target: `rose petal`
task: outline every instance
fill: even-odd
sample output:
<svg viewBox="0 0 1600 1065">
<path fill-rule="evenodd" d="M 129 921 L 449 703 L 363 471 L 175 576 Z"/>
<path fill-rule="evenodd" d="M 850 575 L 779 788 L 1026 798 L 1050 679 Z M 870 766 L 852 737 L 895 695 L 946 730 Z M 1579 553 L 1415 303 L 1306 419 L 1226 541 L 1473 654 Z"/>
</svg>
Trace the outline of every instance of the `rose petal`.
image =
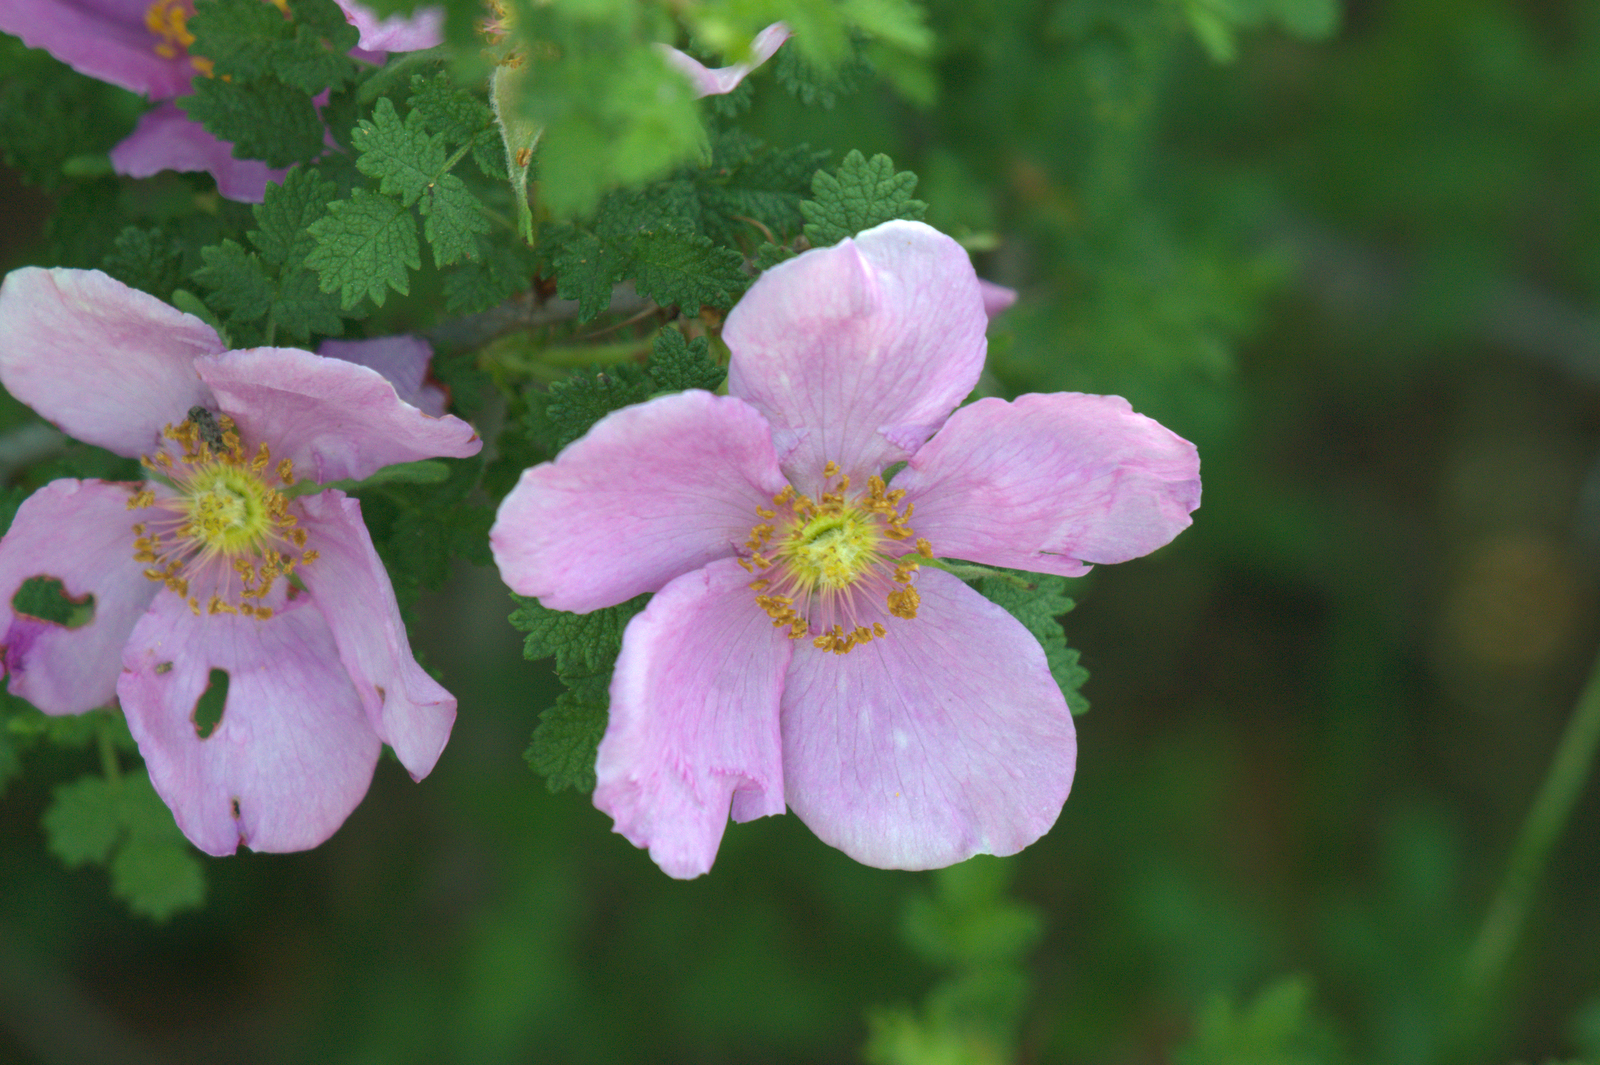
<svg viewBox="0 0 1600 1065">
<path fill-rule="evenodd" d="M 183 833 L 205 853 L 226 856 L 242 844 L 258 851 L 301 851 L 325 841 L 343 822 L 367 791 L 380 748 L 327 626 L 308 596 L 287 602 L 267 621 L 231 615 L 195 616 L 177 597 L 164 594 L 136 626 L 124 653 L 118 695 L 156 790 L 171 808 Z M 220 721 L 205 740 L 199 737 L 193 715 L 214 668 L 229 674 L 227 698 Z"/>
<path fill-rule="evenodd" d="M 1016 302 L 1018 295 L 1016 290 L 979 278 L 979 286 L 986 315 L 991 319 L 1006 310 Z"/>
<path fill-rule="evenodd" d="M 1051 828 L 1067 796 L 1073 775 L 1076 749 L 1072 719 L 1038 642 L 1011 616 L 948 574 L 924 567 L 917 582 L 922 607 L 916 620 L 896 622 L 887 638 L 872 641 L 841 656 L 802 646 L 795 651 L 782 701 L 784 775 L 788 806 L 824 841 L 869 866 L 914 869 L 942 867 L 979 853 L 1011 855 Z"/>
<path fill-rule="evenodd" d="M 726 94 L 736 88 L 749 73 L 767 61 L 790 36 L 791 32 L 785 23 L 777 22 L 766 27 L 752 40 L 749 61 L 711 70 L 682 51 L 663 44 L 657 44 L 657 48 L 669 65 L 681 72 L 690 82 L 696 97 Z"/>
<path fill-rule="evenodd" d="M 823 463 L 834 460 L 859 484 L 917 450 L 975 385 L 986 353 L 986 318 L 975 275 L 964 250 L 952 239 L 919 222 L 889 222 L 833 247 L 811 251 L 767 271 L 729 314 L 723 336 L 731 351 L 728 392 L 749 402 L 770 419 L 782 467 L 795 487 L 814 497 L 820 492 Z"/>
<path fill-rule="evenodd" d="M 1200 499 L 1199 462 L 1195 447 L 1149 418 L 1136 414 L 1121 397 L 1061 393 L 1025 395 L 1010 403 L 989 397 L 959 410 L 894 480 L 915 507 L 912 527 L 931 542 L 936 555 L 1074 577 L 1087 571 L 1087 563 L 1116 563 L 1150 553 L 1187 527 Z"/>
<path fill-rule="evenodd" d="M 297 571 L 328 624 L 342 660 L 358 692 L 373 731 L 390 746 L 415 780 L 429 774 L 448 740 L 456 714 L 457 701 L 415 662 L 387 572 L 375 552 L 357 501 L 335 490 L 299 499 L 301 525 L 308 533 L 307 547 L 319 551 L 318 559 Z"/>
<path fill-rule="evenodd" d="M 159 100 L 186 94 L 196 71 L 186 54 L 168 58 L 156 54 L 157 37 L 145 26 L 144 17 L 151 0 L 0 0 L 0 30 L 19 37 L 30 47 L 41 48 L 83 74 Z"/>
<path fill-rule="evenodd" d="M 723 559 L 671 581 L 628 626 L 610 689 L 610 718 L 597 758 L 594 804 L 616 820 L 615 830 L 640 847 L 670 876 L 689 879 L 709 871 L 728 820 L 731 802 L 738 821 L 784 812 L 784 786 L 778 722 L 779 697 L 794 643 L 775 630 L 748 587 L 750 577 L 733 560 Z"/>
<path fill-rule="evenodd" d="M 224 350 L 216 332 L 203 322 L 98 271 L 25 268 L 11 272 L 0 286 L 0 380 L 11 394 L 72 436 L 128 457 L 154 452 L 164 425 L 183 421 L 191 405 L 213 403 L 211 392 L 194 371 L 194 358 Z"/>
<path fill-rule="evenodd" d="M 338 359 L 327 359 L 299 349 L 257 348 L 196 360 L 197 370 L 216 395 L 220 409 L 233 418 L 249 448 L 264 440 L 271 446 L 274 459 L 293 458 L 297 476 L 322 482 L 347 478 L 361 480 L 386 465 L 441 456 L 464 457 L 476 454 L 483 445 L 470 425 L 452 416 L 433 418 L 401 400 L 390 383 L 378 372 Z"/>
<path fill-rule="evenodd" d="M 528 469 L 502 504 L 489 538 L 503 580 L 516 592 L 537 597 L 551 609 L 585 612 L 616 604 L 733 553 L 761 520 L 755 512 L 785 485 L 776 464 L 767 423 L 745 403 L 699 390 L 662 397 L 609 414 L 551 462 Z"/>
<path fill-rule="evenodd" d="M 425 413 L 437 417 L 444 415 L 446 404 L 445 391 L 426 381 L 433 350 L 426 340 L 412 335 L 398 335 L 362 340 L 345 341 L 326 340 L 318 347 L 317 355 L 340 359 L 373 369 L 383 375 L 394 387 L 400 398 Z"/>
<path fill-rule="evenodd" d="M 213 175 L 220 196 L 237 202 L 262 203 L 268 182 L 281 182 L 289 169 L 274 169 L 259 160 L 235 158 L 231 143 L 218 139 L 174 104 L 163 103 L 144 114 L 133 132 L 110 151 L 114 172 L 136 178 L 150 177 L 164 170 L 187 172 L 204 171 Z"/>
<path fill-rule="evenodd" d="M 349 23 L 357 28 L 360 34 L 358 48 L 371 62 L 382 63 L 386 53 L 417 51 L 443 44 L 445 12 L 442 7 L 431 6 L 418 9 L 409 16 L 397 13 L 382 19 L 374 11 L 353 0 L 335 0 Z"/>
<path fill-rule="evenodd" d="M 143 485 L 59 479 L 46 485 L 22 503 L 0 546 L 0 622 L 6 626 L 1 640 L 10 692 L 52 715 L 81 713 L 110 702 L 121 669 L 120 650 L 160 586 L 143 577 L 144 564 L 133 560 L 134 516 L 126 508 L 130 498 Z M 33 576 L 56 578 L 69 599 L 94 596 L 93 620 L 75 629 L 14 612 L 11 602 L 24 582 Z"/>
</svg>

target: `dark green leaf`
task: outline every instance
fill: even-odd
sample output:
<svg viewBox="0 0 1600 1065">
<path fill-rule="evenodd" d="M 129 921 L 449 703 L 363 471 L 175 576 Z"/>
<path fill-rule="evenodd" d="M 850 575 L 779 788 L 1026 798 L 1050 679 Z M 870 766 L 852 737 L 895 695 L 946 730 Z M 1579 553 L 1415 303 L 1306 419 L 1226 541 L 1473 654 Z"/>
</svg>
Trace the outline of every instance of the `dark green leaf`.
<svg viewBox="0 0 1600 1065">
<path fill-rule="evenodd" d="M 829 245 L 890 220 L 901 219 L 917 220 L 923 218 L 927 204 L 912 198 L 917 182 L 916 175 L 908 171 L 896 173 L 892 161 L 887 155 L 879 154 L 868 160 L 858 151 L 852 150 L 845 158 L 834 175 L 819 170 L 812 180 L 812 199 L 799 204 L 806 222 L 804 233 L 813 246 Z"/>
<path fill-rule="evenodd" d="M 713 391 L 720 386 L 727 376 L 727 370 L 710 359 L 708 338 L 700 337 L 688 342 L 678 329 L 669 327 L 661 330 L 653 344 L 653 353 L 648 365 L 648 370 L 658 391 L 674 391 L 688 389 L 702 389 Z"/>
<path fill-rule="evenodd" d="M 272 78 L 242 83 L 226 82 L 218 78 L 197 78 L 193 84 L 194 95 L 181 98 L 178 105 L 217 138 L 233 143 L 235 157 L 263 160 L 272 167 L 285 167 L 313 159 L 323 151 L 324 127 L 308 94 Z"/>
<path fill-rule="evenodd" d="M 307 229 L 326 213 L 327 203 L 335 196 L 336 187 L 314 168 L 304 167 L 292 170 L 280 183 L 268 184 L 263 203 L 252 207 L 258 229 L 249 232 L 248 237 L 266 263 L 276 266 L 301 261 L 316 244 Z"/>
<path fill-rule="evenodd" d="M 742 270 L 743 260 L 738 251 L 713 245 L 709 238 L 692 235 L 664 227 L 653 232 L 641 233 L 634 245 L 633 270 L 637 292 L 664 306 L 677 305 L 685 315 L 697 315 L 702 305 L 727 309 L 751 282 Z"/>
<path fill-rule="evenodd" d="M 343 307 L 353 307 L 365 297 L 382 306 L 389 287 L 403 294 L 409 294 L 409 271 L 421 268 L 415 221 L 410 212 L 392 199 L 365 189 L 356 189 L 349 200 L 336 201 L 329 206 L 329 214 L 310 228 L 318 246 L 306 257 L 306 265 L 317 272 L 323 292 L 339 291 Z"/>
</svg>

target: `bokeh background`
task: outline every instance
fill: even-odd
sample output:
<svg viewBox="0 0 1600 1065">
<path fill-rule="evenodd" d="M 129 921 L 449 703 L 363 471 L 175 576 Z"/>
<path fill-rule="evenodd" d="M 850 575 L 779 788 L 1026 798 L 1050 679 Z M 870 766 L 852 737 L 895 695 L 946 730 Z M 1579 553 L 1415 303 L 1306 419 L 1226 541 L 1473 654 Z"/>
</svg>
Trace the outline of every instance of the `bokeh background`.
<svg viewBox="0 0 1600 1065">
<path fill-rule="evenodd" d="M 578 794 L 549 794 L 520 754 L 555 689 L 546 665 L 525 663 L 494 571 L 465 568 L 423 603 L 413 642 L 460 698 L 460 720 L 439 769 L 419 786 L 386 759 L 365 802 L 332 840 L 312 853 L 207 861 L 208 904 L 155 925 L 110 897 L 104 870 L 67 870 L 47 852 L 38 822 L 54 787 L 96 765 L 94 751 L 35 747 L 0 802 L 0 1061 L 56 1063 L 809 1062 L 1319 1063 L 1536 1062 L 1600 1057 L 1600 788 L 1589 787 L 1556 847 L 1505 986 L 1461 1016 L 1463 961 L 1596 652 L 1600 514 L 1600 7 L 1583 0 L 1350 0 L 1330 23 L 1324 5 L 1260 0 L 930 0 L 938 48 L 920 104 L 860 72 L 856 92 L 805 104 L 758 75 L 750 125 L 773 142 L 886 153 L 919 175 L 931 222 L 972 243 L 982 273 L 1022 293 L 991 331 L 991 390 L 1115 392 L 1200 445 L 1206 498 L 1192 529 L 1158 554 L 1074 581 L 1067 633 L 1091 673 L 1076 787 L 1053 832 L 1014 860 L 975 862 L 945 876 L 864 869 L 819 843 L 792 817 L 731 827 L 709 877 L 669 881 Z M 37 260 L 54 194 L 24 186 L 0 175 L 5 267 Z M 1214 7 L 1246 25 L 1232 42 L 1195 31 Z"/>
</svg>

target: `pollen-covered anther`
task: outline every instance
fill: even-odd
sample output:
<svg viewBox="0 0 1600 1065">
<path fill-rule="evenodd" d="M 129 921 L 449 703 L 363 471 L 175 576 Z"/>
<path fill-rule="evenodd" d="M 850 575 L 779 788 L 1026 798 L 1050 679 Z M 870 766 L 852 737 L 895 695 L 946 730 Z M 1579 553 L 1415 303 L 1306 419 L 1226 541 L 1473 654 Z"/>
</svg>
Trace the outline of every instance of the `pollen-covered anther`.
<svg viewBox="0 0 1600 1065">
<path fill-rule="evenodd" d="M 155 515 L 135 525 L 135 560 L 149 564 L 144 575 L 182 596 L 196 615 L 238 614 L 262 619 L 272 616 L 272 610 L 253 602 L 267 597 L 280 579 L 286 580 L 316 556 L 280 488 L 293 482 L 292 459 L 273 462 L 269 446 L 262 442 L 252 453 L 245 448 L 231 419 L 196 406 L 184 421 L 164 428 L 161 435 L 173 445 L 141 460 L 171 491 L 145 488 L 131 498 L 137 509 L 153 510 Z M 196 596 L 188 590 L 199 581 Z"/>
<path fill-rule="evenodd" d="M 850 477 L 833 461 L 824 464 L 824 479 L 816 501 L 789 485 L 771 498 L 778 513 L 759 506 L 755 510 L 759 519 L 736 561 L 749 572 L 765 571 L 750 586 L 761 609 L 792 639 L 809 638 L 816 648 L 842 654 L 889 633 L 884 623 L 860 617 L 874 600 L 894 618 L 915 619 L 921 601 L 911 583 L 919 563 L 908 560 L 891 546 L 916 535 L 908 524 L 912 506 L 900 510 L 904 490 L 889 490 L 881 476 L 869 477 L 866 491 L 852 494 Z M 917 559 L 932 557 L 932 544 L 924 538 L 917 543 Z"/>
</svg>

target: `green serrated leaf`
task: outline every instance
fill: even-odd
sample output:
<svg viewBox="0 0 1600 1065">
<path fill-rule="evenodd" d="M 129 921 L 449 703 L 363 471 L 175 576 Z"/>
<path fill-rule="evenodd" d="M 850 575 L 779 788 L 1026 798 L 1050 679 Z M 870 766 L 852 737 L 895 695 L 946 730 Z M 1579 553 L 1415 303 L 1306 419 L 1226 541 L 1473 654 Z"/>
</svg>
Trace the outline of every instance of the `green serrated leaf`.
<svg viewBox="0 0 1600 1065">
<path fill-rule="evenodd" d="M 424 224 L 424 233 L 436 263 L 442 267 L 459 261 L 475 259 L 479 255 L 477 235 L 489 233 L 490 225 L 477 198 L 455 174 L 442 174 L 420 201 Z"/>
<path fill-rule="evenodd" d="M 512 627 L 525 634 L 524 657 L 530 661 L 555 656 L 557 673 L 579 676 L 609 673 L 608 665 L 620 651 L 623 631 L 630 620 L 648 603 L 649 596 L 641 596 L 620 605 L 583 614 L 548 609 L 533 598 L 512 595 L 519 607 L 509 616 Z"/>
<path fill-rule="evenodd" d="M 669 327 L 661 330 L 653 344 L 653 352 L 647 368 L 659 391 L 673 391 L 689 389 L 703 389 L 714 392 L 727 377 L 727 370 L 710 359 L 708 339 L 700 336 L 688 342 L 678 329 Z"/>
<path fill-rule="evenodd" d="M 102 263 L 101 267 L 106 273 L 127 285 L 149 293 L 165 301 L 181 281 L 181 253 L 175 242 L 160 230 L 130 226 L 124 228 L 114 242 L 113 251 Z"/>
<path fill-rule="evenodd" d="M 337 336 L 343 333 L 344 326 L 339 294 L 322 292 L 315 275 L 304 269 L 294 267 L 287 270 L 279 277 L 273 320 L 277 329 L 302 342 L 309 340 L 312 335 Z"/>
<path fill-rule="evenodd" d="M 535 268 L 532 251 L 519 243 L 493 242 L 480 239 L 477 260 L 469 260 L 447 274 L 444 280 L 447 313 L 455 317 L 479 312 L 499 304 L 515 293 L 528 287 Z"/>
<path fill-rule="evenodd" d="M 524 756 L 532 768 L 546 777 L 551 792 L 570 787 L 585 793 L 593 790 L 595 753 L 605 728 L 609 702 L 607 689 L 626 625 L 648 602 L 649 596 L 641 596 L 620 605 L 581 615 L 546 609 L 534 599 L 512 596 L 520 605 L 510 618 L 512 625 L 526 634 L 524 654 L 530 661 L 554 655 L 558 677 L 569 687 L 543 714 Z"/>
<path fill-rule="evenodd" d="M 574 233 L 561 241 L 549 255 L 549 262 L 556 276 L 558 297 L 579 301 L 579 323 L 590 321 L 610 305 L 613 285 L 620 281 L 629 265 L 628 258 L 602 243 L 597 236 L 587 233 Z"/>
<path fill-rule="evenodd" d="M 311 160 L 323 152 L 324 127 L 308 94 L 271 77 L 249 82 L 226 82 L 219 78 L 196 78 L 193 84 L 194 94 L 180 99 L 177 104 L 218 139 L 231 142 L 237 158 L 259 159 L 274 167 L 285 167 Z"/>
<path fill-rule="evenodd" d="M 267 185 L 263 202 L 251 208 L 258 228 L 249 232 L 247 237 L 266 263 L 277 266 L 302 260 L 316 244 L 306 230 L 325 214 L 327 205 L 336 193 L 336 186 L 311 167 L 301 167 L 290 171 L 281 182 Z"/>
<path fill-rule="evenodd" d="M 546 787 L 554 794 L 569 787 L 581 793 L 592 792 L 596 784 L 595 767 L 598 747 L 607 725 L 609 701 L 605 678 L 586 678 L 583 683 L 559 694 L 555 704 L 542 712 L 524 755 L 530 767 L 546 778 Z"/>
<path fill-rule="evenodd" d="M 90 864 L 105 865 L 124 831 L 119 788 L 98 774 L 91 774 L 55 788 L 50 806 L 44 812 L 41 823 L 46 834 L 48 850 L 70 868 Z"/>
<path fill-rule="evenodd" d="M 203 249 L 202 258 L 206 265 L 193 275 L 196 282 L 214 291 L 208 304 L 239 322 L 250 322 L 266 316 L 272 308 L 276 294 L 275 287 L 259 257 L 229 239 L 219 245 Z"/>
<path fill-rule="evenodd" d="M 1067 645 L 1063 628 L 1057 619 L 1075 607 L 1073 601 L 1065 595 L 1066 579 L 1060 576 L 1035 574 L 1008 570 L 975 581 L 973 586 L 982 594 L 1012 614 L 1037 639 L 1044 650 L 1051 674 L 1061 688 L 1074 715 L 1086 712 L 1090 706 L 1080 689 L 1088 678 L 1088 672 L 1079 662 L 1079 652 Z"/>
<path fill-rule="evenodd" d="M 554 447 L 558 449 L 579 438 L 608 413 L 647 399 L 653 391 L 653 384 L 642 368 L 630 363 L 621 363 L 602 370 L 598 367 L 553 384 L 545 395 L 537 398 L 543 401 L 539 411 L 554 431 Z"/>
<path fill-rule="evenodd" d="M 503 158 L 503 152 L 493 129 L 494 116 L 487 104 L 473 94 L 455 86 L 443 70 L 428 77 L 413 75 L 410 82 L 412 94 L 408 102 L 414 114 L 418 114 L 428 130 L 444 137 L 447 142 L 457 146 L 465 145 L 481 138 L 491 142 L 495 154 Z"/>
<path fill-rule="evenodd" d="M 878 154 L 868 161 L 859 151 L 853 150 L 843 160 L 835 175 L 819 170 L 812 180 L 812 200 L 800 202 L 800 210 L 806 221 L 804 233 L 813 246 L 827 246 L 887 221 L 898 219 L 920 220 L 926 212 L 926 203 L 912 198 L 917 182 L 916 175 L 908 171 L 895 173 L 893 161 L 886 155 Z"/>
<path fill-rule="evenodd" d="M 368 297 L 381 307 L 390 288 L 409 295 L 409 270 L 421 269 L 415 219 L 407 209 L 384 195 L 357 188 L 349 199 L 330 203 L 328 215 L 310 227 L 318 246 L 306 257 L 306 265 L 318 273 L 320 286 L 324 292 L 339 291 L 343 307 L 350 308 Z"/>
<path fill-rule="evenodd" d="M 291 0 L 288 15 L 257 0 L 196 0 L 194 17 L 188 20 L 186 29 L 195 36 L 189 51 L 214 61 L 213 75 L 244 83 L 272 77 L 309 95 L 350 79 L 356 68 L 348 53 L 359 40 L 359 32 L 343 18 L 342 12 L 332 0 Z"/>
<path fill-rule="evenodd" d="M 445 169 L 446 155 L 442 136 L 427 133 L 421 112 L 414 111 L 402 122 L 391 101 L 385 97 L 378 100 L 371 121 L 362 120 L 353 134 L 353 141 L 360 154 L 355 166 L 363 173 L 380 180 L 380 191 L 399 198 L 407 208 L 416 202 Z"/>
<path fill-rule="evenodd" d="M 632 271 L 638 293 L 664 306 L 677 305 L 685 315 L 698 315 L 702 304 L 726 310 L 748 286 L 751 280 L 744 274 L 742 257 L 736 250 L 713 245 L 710 239 L 664 227 L 653 232 L 641 233 L 634 243 Z"/>
</svg>

